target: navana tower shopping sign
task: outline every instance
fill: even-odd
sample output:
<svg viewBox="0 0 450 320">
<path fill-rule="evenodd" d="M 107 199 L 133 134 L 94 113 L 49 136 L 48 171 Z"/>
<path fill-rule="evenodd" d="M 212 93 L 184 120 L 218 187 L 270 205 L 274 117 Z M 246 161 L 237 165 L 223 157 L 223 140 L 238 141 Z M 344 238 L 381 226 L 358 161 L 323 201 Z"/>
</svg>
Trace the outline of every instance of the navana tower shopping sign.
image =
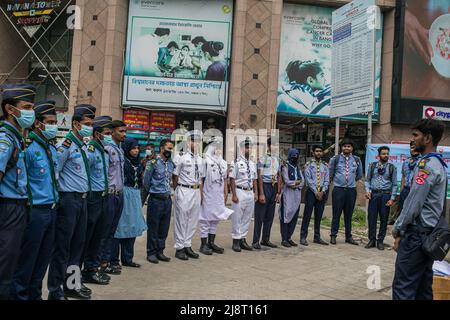
<svg viewBox="0 0 450 320">
<path fill-rule="evenodd" d="M 369 113 L 373 112 L 375 103 L 375 92 L 376 42 L 376 29 L 380 27 L 380 14 L 375 0 L 356 0 L 332 12 L 332 32 L 333 36 L 332 53 L 332 97 L 330 113 L 330 117 L 340 117 L 363 113 Z"/>
</svg>

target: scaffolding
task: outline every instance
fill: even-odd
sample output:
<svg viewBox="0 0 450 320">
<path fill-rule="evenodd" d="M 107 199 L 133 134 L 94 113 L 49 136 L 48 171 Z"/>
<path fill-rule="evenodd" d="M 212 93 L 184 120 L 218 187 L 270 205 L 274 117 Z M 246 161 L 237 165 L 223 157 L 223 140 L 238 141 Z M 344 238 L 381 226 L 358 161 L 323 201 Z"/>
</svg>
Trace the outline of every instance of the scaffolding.
<svg viewBox="0 0 450 320">
<path fill-rule="evenodd" d="M 72 45 L 71 41 L 64 47 L 63 41 L 73 35 L 73 31 L 67 26 L 66 21 L 62 21 L 63 17 L 67 17 L 67 10 L 69 6 L 74 4 L 74 0 L 61 1 L 61 7 L 51 12 L 51 19 L 48 24 L 43 24 L 31 30 L 25 26 L 16 25 L 14 13 L 8 14 L 4 7 L 0 6 L 0 10 L 7 20 L 13 29 L 24 43 L 27 49 L 26 53 L 21 56 L 18 61 L 8 72 L 0 73 L 0 85 L 7 82 L 26 82 L 34 84 L 37 88 L 49 84 L 54 85 L 65 100 L 65 105 L 69 100 L 70 76 Z M 29 67 L 27 76 L 19 78 L 11 77 L 23 62 L 28 62 Z M 63 32 L 54 39 L 49 40 L 49 34 L 53 28 L 57 23 L 63 23 L 65 27 Z"/>
</svg>

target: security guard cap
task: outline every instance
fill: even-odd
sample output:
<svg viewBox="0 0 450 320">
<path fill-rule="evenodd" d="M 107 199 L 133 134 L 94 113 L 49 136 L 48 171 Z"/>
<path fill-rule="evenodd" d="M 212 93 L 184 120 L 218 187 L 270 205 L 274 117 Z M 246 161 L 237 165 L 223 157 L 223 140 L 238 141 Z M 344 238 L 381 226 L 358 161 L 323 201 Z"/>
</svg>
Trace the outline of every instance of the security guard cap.
<svg viewBox="0 0 450 320">
<path fill-rule="evenodd" d="M 56 110 L 55 101 L 51 100 L 44 100 L 46 101 L 41 101 L 35 104 L 34 109 L 36 117 L 48 115 L 56 115 Z"/>
<path fill-rule="evenodd" d="M 74 116 L 77 117 L 82 117 L 80 118 L 87 117 L 92 119 L 96 118 L 95 117 L 96 108 L 93 106 L 89 104 L 81 104 L 74 107 Z"/>
<path fill-rule="evenodd" d="M 33 103 L 35 98 L 36 90 L 34 86 L 30 84 L 7 84 L 2 86 L 0 90 L 2 94 L 2 100 L 10 100 L 23 101 Z"/>
<path fill-rule="evenodd" d="M 93 128 L 96 129 L 107 128 L 111 128 L 112 126 L 112 118 L 109 116 L 99 116 L 95 118 L 94 117 Z"/>
</svg>

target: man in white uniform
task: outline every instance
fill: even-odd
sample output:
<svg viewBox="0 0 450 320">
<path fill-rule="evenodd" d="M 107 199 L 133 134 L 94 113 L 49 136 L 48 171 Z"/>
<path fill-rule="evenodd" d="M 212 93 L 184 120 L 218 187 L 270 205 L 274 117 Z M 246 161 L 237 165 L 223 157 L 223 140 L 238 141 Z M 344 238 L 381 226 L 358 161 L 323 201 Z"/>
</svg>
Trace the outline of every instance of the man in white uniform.
<svg viewBox="0 0 450 320">
<path fill-rule="evenodd" d="M 176 252 L 176 257 L 182 260 L 187 260 L 190 258 L 198 259 L 199 255 L 192 250 L 192 239 L 195 234 L 201 209 L 202 193 L 202 180 L 204 172 L 204 160 L 198 155 L 199 143 L 201 140 L 201 132 L 197 131 L 192 131 L 188 133 L 187 141 L 188 145 L 188 151 L 177 161 L 174 173 L 174 178 L 173 185 L 175 189 L 174 198 L 174 236 Z"/>
<path fill-rule="evenodd" d="M 240 156 L 231 164 L 229 174 L 232 196 L 233 206 L 232 225 L 233 251 L 240 253 L 241 249 L 251 251 L 252 249 L 247 243 L 245 238 L 246 238 L 254 211 L 255 203 L 257 200 L 257 186 L 256 182 L 257 176 L 256 164 L 250 160 L 250 148 L 252 143 L 248 137 L 241 144 Z"/>
<path fill-rule="evenodd" d="M 205 154 L 204 163 L 203 198 L 202 208 L 200 216 L 200 223 L 201 243 L 200 252 L 206 255 L 210 255 L 213 253 L 223 254 L 225 250 L 215 244 L 215 239 L 218 225 L 220 220 L 227 220 L 233 211 L 227 208 L 225 204 L 228 194 L 227 171 L 227 162 L 221 157 L 222 147 L 222 143 L 217 138 L 213 138 L 207 146 Z"/>
</svg>

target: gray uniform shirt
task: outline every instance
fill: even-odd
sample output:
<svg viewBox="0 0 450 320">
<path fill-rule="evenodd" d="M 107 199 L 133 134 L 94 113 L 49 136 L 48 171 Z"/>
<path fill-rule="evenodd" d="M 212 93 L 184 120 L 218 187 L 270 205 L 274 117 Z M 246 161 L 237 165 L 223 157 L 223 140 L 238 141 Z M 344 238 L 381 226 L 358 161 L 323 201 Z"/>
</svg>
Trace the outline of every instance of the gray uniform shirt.
<svg viewBox="0 0 450 320">
<path fill-rule="evenodd" d="M 423 227 L 430 227 L 434 228 L 437 224 L 443 211 L 444 202 L 447 194 L 446 185 L 447 174 L 441 162 L 436 157 L 431 157 L 423 160 L 419 160 L 418 164 L 414 170 L 412 176 L 410 192 L 404 203 L 403 209 L 394 226 L 393 231 L 394 237 L 405 232 L 408 225 L 416 225 L 417 217 Z"/>
</svg>

